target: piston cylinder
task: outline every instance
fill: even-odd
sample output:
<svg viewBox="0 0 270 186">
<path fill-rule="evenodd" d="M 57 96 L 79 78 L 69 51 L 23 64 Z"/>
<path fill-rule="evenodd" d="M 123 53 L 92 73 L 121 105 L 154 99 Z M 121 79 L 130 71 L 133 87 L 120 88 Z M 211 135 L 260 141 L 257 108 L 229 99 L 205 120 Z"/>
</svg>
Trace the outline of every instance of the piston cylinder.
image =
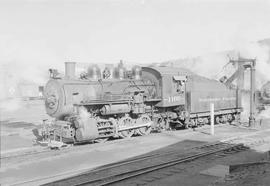
<svg viewBox="0 0 270 186">
<path fill-rule="evenodd" d="M 76 125 L 77 127 L 75 136 L 77 141 L 93 140 L 97 138 L 98 138 L 99 135 L 97 125 L 97 121 L 93 118 L 87 117 L 83 117 L 85 118 L 79 118 L 81 119 L 77 120 Z"/>
</svg>

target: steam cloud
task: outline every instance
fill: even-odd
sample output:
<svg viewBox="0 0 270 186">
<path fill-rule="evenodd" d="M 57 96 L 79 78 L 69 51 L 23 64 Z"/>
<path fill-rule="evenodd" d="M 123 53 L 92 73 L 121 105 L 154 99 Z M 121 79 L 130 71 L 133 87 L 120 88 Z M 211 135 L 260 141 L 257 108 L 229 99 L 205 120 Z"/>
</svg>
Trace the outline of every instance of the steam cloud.
<svg viewBox="0 0 270 186">
<path fill-rule="evenodd" d="M 194 72 L 198 74 L 209 78 L 218 80 L 220 78 L 225 75 L 229 78 L 236 70 L 236 66 L 235 68 L 232 64 L 225 66 L 229 61 L 229 57 L 232 58 L 237 59 L 239 55 L 242 57 L 256 59 L 256 89 L 260 90 L 263 85 L 268 81 L 270 81 L 270 75 L 269 71 L 270 67 L 270 60 L 269 56 L 270 52 L 270 44 L 269 40 L 265 40 L 257 42 L 250 42 L 246 41 L 236 42 L 235 48 L 229 51 L 225 51 L 217 53 L 211 53 L 198 57 L 193 57 L 169 61 L 164 63 L 172 64 L 176 66 L 187 68 Z M 249 104 L 250 100 L 249 98 L 249 94 L 243 92 L 242 97 L 242 105 L 244 109 L 242 114 L 242 118 L 245 122 L 248 118 L 249 112 Z M 245 72 L 244 87 L 245 90 L 249 90 L 250 84 L 250 73 L 248 70 Z M 270 109 L 267 109 L 258 115 L 258 118 L 264 118 L 270 116 Z"/>
</svg>

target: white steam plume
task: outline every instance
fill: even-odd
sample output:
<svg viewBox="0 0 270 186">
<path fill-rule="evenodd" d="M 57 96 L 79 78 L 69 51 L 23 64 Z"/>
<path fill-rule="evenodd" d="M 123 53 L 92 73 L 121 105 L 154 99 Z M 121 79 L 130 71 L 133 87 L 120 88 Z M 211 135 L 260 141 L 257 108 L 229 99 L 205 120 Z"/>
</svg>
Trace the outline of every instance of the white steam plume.
<svg viewBox="0 0 270 186">
<path fill-rule="evenodd" d="M 270 64 L 269 58 L 270 50 L 270 45 L 265 44 L 261 42 L 243 42 L 237 46 L 236 50 L 239 51 L 240 55 L 245 58 L 255 58 L 256 60 L 256 88 L 259 89 L 261 88 L 263 84 L 264 84 L 268 81 L 270 81 L 270 72 L 269 74 Z M 245 79 L 249 80 L 249 76 Z M 248 87 L 250 86 L 246 85 L 248 89 Z"/>
<path fill-rule="evenodd" d="M 237 69 L 232 65 L 228 65 L 224 68 L 223 68 L 229 61 L 229 57 L 237 59 L 239 55 L 244 58 L 249 58 L 256 59 L 256 89 L 260 90 L 262 86 L 268 81 L 270 81 L 270 61 L 269 56 L 270 52 L 269 45 L 270 47 L 270 42 L 251 42 L 245 41 L 244 43 L 241 39 L 241 42 L 236 42 L 235 48 L 229 51 L 222 52 L 209 54 L 198 57 L 188 58 L 177 60 L 172 60 L 167 63 L 173 63 L 174 65 L 187 68 L 194 72 L 198 74 L 209 78 L 218 79 L 224 75 L 228 77 L 234 73 Z M 244 112 L 242 113 L 242 117 L 245 121 L 248 119 L 249 109 L 249 100 L 250 102 L 249 94 L 243 92 L 242 97 L 242 105 L 244 108 Z M 250 84 L 250 73 L 248 69 L 245 73 L 244 85 L 244 89 L 249 90 Z M 263 112 L 264 117 L 270 113 L 268 110 Z"/>
<path fill-rule="evenodd" d="M 270 81 L 270 75 L 269 71 L 270 67 L 270 60 L 269 56 L 270 52 L 269 44 L 262 42 L 242 42 L 237 48 L 240 53 L 241 56 L 245 58 L 255 58 L 256 60 L 256 67 L 255 65 L 256 71 L 256 89 L 260 91 L 262 86 L 268 81 Z M 242 119 L 247 120 L 250 109 L 249 104 L 250 106 L 250 101 L 249 94 L 244 94 L 243 92 L 242 104 L 244 111 L 242 114 Z M 267 108 L 267 109 L 257 115 L 257 120 L 270 117 L 270 108 Z M 248 70 L 245 74 L 244 88 L 248 90 L 250 86 L 250 73 Z"/>
</svg>

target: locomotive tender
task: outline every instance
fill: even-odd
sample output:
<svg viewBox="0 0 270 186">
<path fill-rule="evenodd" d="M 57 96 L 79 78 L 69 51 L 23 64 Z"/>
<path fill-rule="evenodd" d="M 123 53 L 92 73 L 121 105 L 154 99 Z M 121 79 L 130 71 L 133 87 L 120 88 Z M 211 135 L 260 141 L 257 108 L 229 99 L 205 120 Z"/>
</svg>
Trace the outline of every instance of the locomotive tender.
<svg viewBox="0 0 270 186">
<path fill-rule="evenodd" d="M 209 123 L 210 119 L 210 111 L 209 107 L 210 103 L 214 103 L 215 107 L 215 123 L 230 122 L 238 118 L 241 111 L 241 102 L 236 90 L 230 89 L 225 85 L 218 81 L 206 78 L 198 75 L 184 68 L 168 67 L 164 66 L 142 67 L 135 66 L 132 70 L 132 74 L 127 77 L 127 72 L 124 67 L 120 65 L 115 69 L 105 69 L 103 73 L 103 79 L 99 68 L 96 66 L 89 67 L 88 72 L 79 78 L 75 77 L 75 68 L 76 64 L 72 62 L 66 62 L 65 67 L 65 77 L 60 77 L 53 73 L 44 90 L 46 113 L 55 119 L 52 126 L 54 135 L 68 141 L 79 142 L 92 140 L 107 139 L 111 137 L 118 137 L 125 138 L 134 135 L 144 135 L 148 134 L 153 130 L 164 130 L 173 128 L 188 127 L 193 127 Z"/>
</svg>

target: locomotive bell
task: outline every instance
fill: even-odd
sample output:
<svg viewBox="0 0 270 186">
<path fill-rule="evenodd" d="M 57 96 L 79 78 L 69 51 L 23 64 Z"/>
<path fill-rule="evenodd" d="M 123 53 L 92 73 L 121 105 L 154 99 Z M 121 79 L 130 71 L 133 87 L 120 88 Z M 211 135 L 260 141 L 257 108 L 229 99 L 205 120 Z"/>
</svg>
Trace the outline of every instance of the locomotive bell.
<svg viewBox="0 0 270 186">
<path fill-rule="evenodd" d="M 103 71 L 103 79 L 112 79 L 113 78 L 114 70 L 113 65 L 111 64 L 106 64 L 106 66 L 104 70 Z"/>
</svg>

